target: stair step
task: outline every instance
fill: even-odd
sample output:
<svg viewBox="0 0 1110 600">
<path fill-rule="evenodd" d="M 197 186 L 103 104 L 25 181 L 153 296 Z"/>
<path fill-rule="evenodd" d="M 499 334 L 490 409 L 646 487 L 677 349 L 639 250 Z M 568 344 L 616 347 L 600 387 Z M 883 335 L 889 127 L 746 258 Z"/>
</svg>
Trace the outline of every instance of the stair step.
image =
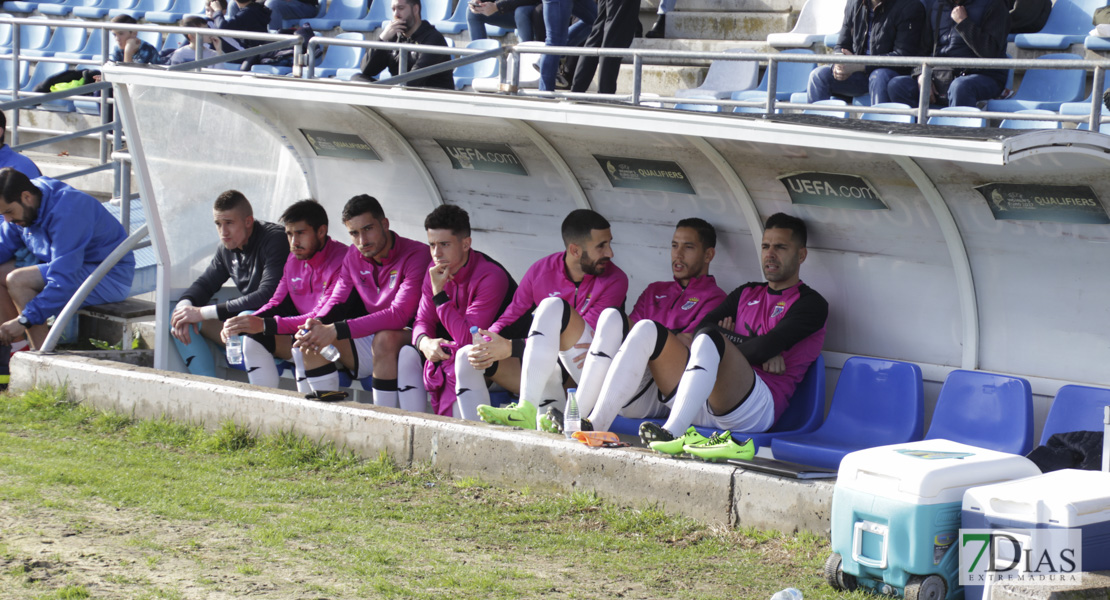
<svg viewBox="0 0 1110 600">
<path fill-rule="evenodd" d="M 695 87 L 701 84 L 705 76 L 706 68 L 693 66 L 645 65 L 643 69 L 641 83 L 641 92 L 656 94 L 663 96 L 673 96 L 676 90 Z M 628 94 L 632 92 L 634 72 L 632 65 L 622 65 L 617 86 L 617 94 Z"/>
<path fill-rule="evenodd" d="M 684 0 L 676 4 L 674 14 L 685 12 L 799 12 L 805 0 Z"/>
<path fill-rule="evenodd" d="M 676 12 L 667 16 L 666 31 L 667 37 L 717 40 L 735 40 L 756 41 L 765 40 L 768 34 L 791 31 L 797 15 L 793 13 L 760 12 L 737 13 L 733 12 Z"/>
</svg>

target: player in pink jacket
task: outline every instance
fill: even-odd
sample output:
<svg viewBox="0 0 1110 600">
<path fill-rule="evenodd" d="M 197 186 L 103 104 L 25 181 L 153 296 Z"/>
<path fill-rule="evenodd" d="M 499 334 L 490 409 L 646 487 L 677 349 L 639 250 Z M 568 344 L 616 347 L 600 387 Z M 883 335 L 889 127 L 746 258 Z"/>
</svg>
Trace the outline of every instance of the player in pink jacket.
<svg viewBox="0 0 1110 600">
<path fill-rule="evenodd" d="M 470 221 L 466 211 L 454 205 L 441 205 L 428 215 L 425 222 L 433 262 L 424 279 L 420 303 L 413 331 L 414 344 L 426 359 L 424 367 L 424 380 L 435 414 L 461 416 L 456 405 L 454 353 L 471 339 L 471 326 L 488 329 L 507 306 L 515 289 L 515 283 L 504 267 L 484 254 L 471 248 Z M 402 354 L 400 369 L 405 371 L 407 359 Z"/>
<path fill-rule="evenodd" d="M 610 223 L 593 210 L 579 209 L 568 214 L 561 227 L 565 250 L 541 259 L 530 267 L 508 308 L 488 332 L 482 332 L 492 340 L 480 343 L 456 357 L 456 370 L 459 380 L 459 401 L 465 413 L 473 406 L 484 421 L 536 429 L 538 411 L 564 398 L 560 362 L 573 381 L 580 381 L 583 363 L 600 315 L 607 307 L 623 309 L 628 289 L 628 277 L 612 261 Z M 488 393 L 483 375 L 512 392 L 519 391 L 520 401 L 506 408 L 488 406 Z M 505 333 L 506 327 L 535 309 L 526 343 Z"/>
<path fill-rule="evenodd" d="M 687 218 L 678 223 L 672 238 L 670 255 L 672 280 L 650 283 L 639 298 L 627 321 L 618 311 L 610 309 L 603 312 L 578 384 L 577 397 L 584 430 L 608 430 L 617 415 L 633 418 L 651 418 L 667 414 L 674 395 L 664 395 L 656 385 L 647 366 L 671 334 L 692 334 L 704 318 L 724 300 L 725 294 L 708 271 L 715 254 L 716 230 L 711 224 L 700 218 Z M 541 427 L 549 431 L 562 432 L 562 414 L 559 409 L 551 408 L 541 420 Z M 630 390 L 631 394 L 600 394 L 603 389 Z M 634 326 L 630 334 L 629 322 Z"/>
<path fill-rule="evenodd" d="M 372 376 L 371 387 L 375 405 L 423 412 L 427 411 L 427 400 L 415 348 L 411 347 L 411 333 L 408 329 L 417 313 L 422 284 L 431 263 L 427 244 L 405 238 L 390 230 L 389 221 L 376 198 L 363 194 L 351 198 L 344 207 L 341 217 L 353 244 L 344 256 L 339 281 L 323 304 L 305 324 L 295 346 L 306 350 L 304 358 L 310 391 L 337 390 L 339 382 L 336 366 L 319 355 L 317 350 L 334 345 L 340 353 L 339 363 L 357 380 Z M 409 352 L 417 367 L 406 373 L 398 373 L 398 355 Z"/>
<path fill-rule="evenodd" d="M 328 237 L 328 217 L 324 208 L 315 199 L 297 201 L 285 210 L 280 219 L 284 225 L 291 252 L 287 260 L 277 289 L 269 301 L 252 314 L 236 316 L 225 321 L 221 336 L 225 343 L 229 336 L 243 335 L 243 358 L 251 384 L 277 388 L 279 378 L 273 356 L 289 359 L 293 358 L 293 336 L 304 323 L 328 298 L 339 279 L 339 274 L 347 246 Z"/>
</svg>

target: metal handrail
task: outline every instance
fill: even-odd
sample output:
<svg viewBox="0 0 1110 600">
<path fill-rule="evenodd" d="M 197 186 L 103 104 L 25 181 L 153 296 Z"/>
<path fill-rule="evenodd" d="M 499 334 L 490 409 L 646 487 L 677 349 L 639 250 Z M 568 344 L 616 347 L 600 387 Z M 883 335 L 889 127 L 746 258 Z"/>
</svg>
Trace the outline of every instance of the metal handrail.
<svg viewBox="0 0 1110 600">
<path fill-rule="evenodd" d="M 87 297 L 103 278 L 127 253 L 132 251 L 147 234 L 148 227 L 145 223 L 129 236 L 106 257 L 80 286 L 55 320 L 57 327 L 51 327 L 42 346 L 38 351 L 42 353 L 49 353 L 53 351 L 64 332 L 64 326 L 77 312 Z"/>
</svg>

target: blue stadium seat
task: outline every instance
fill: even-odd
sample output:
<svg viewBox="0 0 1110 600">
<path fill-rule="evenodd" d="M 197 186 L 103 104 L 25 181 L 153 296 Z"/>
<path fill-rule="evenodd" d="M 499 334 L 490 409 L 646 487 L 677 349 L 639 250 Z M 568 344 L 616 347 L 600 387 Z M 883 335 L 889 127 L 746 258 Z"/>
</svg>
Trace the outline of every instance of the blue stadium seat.
<svg viewBox="0 0 1110 600">
<path fill-rule="evenodd" d="M 282 27 L 286 29 L 296 29 L 309 20 L 305 18 L 296 18 L 292 19 L 284 19 L 282 22 Z M 316 16 L 310 18 L 317 19 L 322 18 L 327 10 L 328 4 L 328 0 L 319 0 Z"/>
<path fill-rule="evenodd" d="M 750 90 L 756 87 L 759 73 L 759 65 L 757 61 L 715 60 L 711 62 L 703 82 L 698 87 L 676 90 L 675 96 L 681 98 L 693 98 L 704 99 L 711 98 L 722 99 L 729 98 L 736 92 Z M 750 50 L 739 48 L 731 48 L 724 51 L 728 53 L 737 53 L 750 52 Z"/>
<path fill-rule="evenodd" d="M 468 0 L 461 0 L 457 2 L 455 10 L 447 19 L 439 21 L 430 21 L 436 28 L 440 32 L 444 34 L 458 34 L 468 30 L 468 26 L 466 17 L 469 4 Z M 487 37 L 501 37 L 514 30 L 486 24 Z"/>
<path fill-rule="evenodd" d="M 777 62 L 777 77 L 776 100 L 781 101 L 789 100 L 792 94 L 806 90 L 809 74 L 815 67 L 816 63 Z M 765 100 L 767 94 L 768 76 L 766 71 L 760 83 L 755 89 L 735 92 L 730 99 L 744 101 Z M 736 107 L 733 112 L 746 113 L 765 113 L 766 109 L 762 107 Z M 812 50 L 802 49 L 792 49 L 783 51 L 783 53 L 802 54 L 813 54 Z"/>
<path fill-rule="evenodd" d="M 50 29 L 47 25 L 20 25 L 20 34 L 19 47 L 21 51 L 30 50 L 40 50 L 46 47 L 49 43 L 51 38 Z M 10 54 L 12 41 L 10 38 L 4 50 L 4 54 Z M 44 24 L 47 21 L 43 19 Z"/>
<path fill-rule="evenodd" d="M 304 21 L 317 31 L 324 31 L 337 28 L 343 20 L 359 20 L 366 16 L 368 9 L 368 0 L 331 0 L 328 5 L 326 13 L 320 18 L 309 19 Z"/>
<path fill-rule="evenodd" d="M 205 4 L 204 0 L 174 0 L 173 4 L 165 11 L 154 11 L 148 12 L 145 16 L 145 20 L 152 23 L 167 24 L 177 25 L 186 15 L 192 15 L 205 16 Z"/>
<path fill-rule="evenodd" d="M 72 16 L 90 19 L 102 19 L 107 16 L 110 10 L 116 8 L 129 8 L 135 5 L 138 0 L 84 0 L 81 5 L 75 6 L 72 10 Z"/>
<path fill-rule="evenodd" d="M 715 113 L 720 112 L 720 106 L 715 104 L 702 104 L 683 102 L 685 103 L 678 103 L 674 105 L 674 109 L 679 110 L 695 112 L 710 112 Z"/>
<path fill-rule="evenodd" d="M 36 11 L 40 4 L 55 3 L 59 0 L 38 0 L 34 1 L 16 0 L 3 1 L 3 11 L 11 13 L 31 13 Z"/>
<path fill-rule="evenodd" d="M 1031 387 L 1028 381 L 1022 378 L 979 371 L 955 370 L 950 373 L 940 390 L 930 427 L 924 439 L 945 439 L 998 451 L 1024 455 L 1033 448 L 1033 412 Z"/>
<path fill-rule="evenodd" d="M 326 50 L 323 59 L 317 62 L 314 75 L 319 78 L 324 77 L 335 77 L 338 70 L 340 69 L 357 67 L 361 62 L 364 52 L 363 48 L 329 45 Z M 334 37 L 338 39 L 357 40 L 361 41 L 363 38 L 361 34 L 355 33 L 342 33 Z"/>
<path fill-rule="evenodd" d="M 40 49 L 23 50 L 20 55 L 39 57 L 51 57 L 62 52 L 70 53 L 81 50 L 87 42 L 87 35 L 85 29 L 74 27 L 57 27 L 46 46 Z"/>
<path fill-rule="evenodd" d="M 48 63 L 42 62 L 35 65 L 28 81 L 21 91 L 32 91 L 40 84 L 50 77 L 72 68 L 72 66 L 62 63 Z M 74 112 L 75 109 L 72 101 L 68 100 L 56 100 L 44 103 L 36 107 L 41 110 L 56 112 Z M 24 68 L 27 68 L 27 63 L 24 61 Z"/>
<path fill-rule="evenodd" d="M 1083 97 L 1086 81 L 1086 71 L 1082 69 L 1057 70 L 1053 69 L 1031 69 L 1026 71 L 1020 87 L 1012 98 L 989 100 L 986 105 L 986 111 L 1009 112 L 1030 109 L 1058 110 L 1061 103 L 1076 101 Z M 1082 60 L 1079 55 L 1063 53 L 1042 56 L 1037 60 Z"/>
<path fill-rule="evenodd" d="M 11 92 L 14 73 L 13 62 L 11 58 L 0 58 L 0 101 L 8 101 L 12 99 Z M 25 62 L 21 62 L 21 67 L 18 88 L 23 90 L 29 78 L 29 70 Z"/>
<path fill-rule="evenodd" d="M 840 118 L 847 118 L 849 114 L 845 111 L 835 110 L 835 107 L 848 105 L 844 100 L 836 99 L 818 100 L 812 104 L 815 106 L 821 106 L 826 108 L 804 109 L 803 114 L 828 116 Z"/>
<path fill-rule="evenodd" d="M 1033 120 L 1017 119 L 1005 119 L 1000 123 L 1000 128 L 1005 129 L 1061 129 L 1063 124 L 1059 121 L 1048 119 Z M 1018 110 L 1016 114 L 1041 115 L 1054 117 L 1057 113 L 1050 110 Z"/>
<path fill-rule="evenodd" d="M 1039 444 L 1044 446 L 1053 434 L 1077 431 L 1103 431 L 1104 408 L 1110 405 L 1110 389 L 1073 385 L 1065 385 L 1059 389 L 1048 413 Z"/>
<path fill-rule="evenodd" d="M 379 28 L 392 19 L 390 4 L 390 0 L 371 0 L 369 8 L 366 16 L 360 19 L 348 19 L 341 21 L 340 28 L 345 31 L 371 32 Z"/>
<path fill-rule="evenodd" d="M 965 127 L 978 128 L 986 127 L 987 123 L 986 119 L 967 117 L 933 116 L 928 119 L 927 125 L 941 125 Z M 982 112 L 976 107 L 946 107 L 939 110 L 942 111 L 957 111 Z"/>
<path fill-rule="evenodd" d="M 909 115 L 886 114 L 874 113 L 863 113 L 861 120 L 892 122 L 907 123 L 912 123 L 916 122 L 916 117 Z M 874 107 L 881 108 L 887 108 L 910 109 L 911 107 L 907 104 L 891 102 L 875 104 Z"/>
<path fill-rule="evenodd" d="M 1055 0 L 1048 19 L 1041 31 L 1036 33 L 1025 33 L 1016 35 L 1014 41 L 1017 47 L 1025 49 L 1066 50 L 1073 44 L 1084 43 L 1092 26 L 1092 18 L 1095 10 L 1106 5 L 1106 0 Z"/>
<path fill-rule="evenodd" d="M 88 35 L 84 46 L 76 52 L 58 52 L 54 57 L 61 58 L 86 59 L 99 60 L 102 58 L 103 41 L 102 30 L 91 30 Z"/>
<path fill-rule="evenodd" d="M 821 426 L 811 433 L 779 437 L 770 442 L 775 459 L 827 468 L 837 469 L 844 454 L 865 448 L 921 440 L 924 421 L 924 396 L 921 369 L 913 363 L 864 357 L 852 357 L 845 362 L 836 386 L 827 418 Z"/>
<path fill-rule="evenodd" d="M 276 75 L 280 76 L 292 74 L 292 67 L 287 66 L 267 65 L 253 65 L 250 70 L 250 72 L 260 74 Z"/>
<path fill-rule="evenodd" d="M 41 14 L 55 16 L 68 16 L 76 7 L 85 5 L 84 0 L 63 0 L 60 2 L 39 3 L 36 9 Z"/>
<path fill-rule="evenodd" d="M 174 0 L 138 0 L 133 6 L 129 7 L 112 8 L 108 12 L 108 18 L 114 18 L 121 15 L 128 15 L 137 20 L 143 19 L 148 12 L 164 12 L 168 11 Z M 74 9 L 75 14 L 78 9 Z"/>
<path fill-rule="evenodd" d="M 490 58 L 474 63 L 470 63 L 456 68 L 453 74 L 455 85 L 455 89 L 459 90 L 469 85 L 477 77 L 496 77 L 499 73 L 499 62 L 497 58 Z M 468 42 L 465 48 L 484 50 L 492 50 L 500 47 L 500 42 L 488 38 Z"/>
</svg>

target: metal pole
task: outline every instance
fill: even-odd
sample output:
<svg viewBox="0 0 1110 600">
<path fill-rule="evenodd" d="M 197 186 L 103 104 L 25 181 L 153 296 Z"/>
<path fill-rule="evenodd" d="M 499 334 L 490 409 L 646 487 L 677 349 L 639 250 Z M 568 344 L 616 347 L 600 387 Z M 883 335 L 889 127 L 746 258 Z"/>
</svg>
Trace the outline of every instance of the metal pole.
<svg viewBox="0 0 1110 600">
<path fill-rule="evenodd" d="M 766 114 L 769 116 L 774 113 L 774 105 L 776 100 L 777 86 L 777 61 L 773 58 L 768 59 L 767 76 L 768 85 L 766 101 Z"/>
<path fill-rule="evenodd" d="M 18 98 L 19 86 L 21 79 L 21 62 L 19 56 L 21 32 L 21 26 L 12 24 L 12 61 L 13 77 L 11 83 L 11 96 L 13 100 Z M 11 134 L 10 146 L 17 146 L 19 143 L 19 110 L 13 110 L 10 130 Z"/>
<path fill-rule="evenodd" d="M 637 106 L 640 104 L 640 100 L 642 84 L 642 74 L 643 60 L 641 56 L 638 54 L 634 56 L 633 64 L 634 68 L 634 75 L 632 99 L 632 103 Z"/>
<path fill-rule="evenodd" d="M 932 88 L 931 77 L 932 67 L 928 64 L 923 62 L 923 68 L 920 82 L 925 82 L 920 86 L 919 93 L 918 124 L 927 124 L 927 117 Z"/>
<path fill-rule="evenodd" d="M 1102 99 L 1096 91 L 1103 89 L 1105 77 L 1105 70 L 1101 67 L 1095 67 L 1093 78 L 1092 97 L 1092 103 L 1089 121 L 1089 131 L 1094 132 L 1100 132 L 1101 108 Z"/>
</svg>

